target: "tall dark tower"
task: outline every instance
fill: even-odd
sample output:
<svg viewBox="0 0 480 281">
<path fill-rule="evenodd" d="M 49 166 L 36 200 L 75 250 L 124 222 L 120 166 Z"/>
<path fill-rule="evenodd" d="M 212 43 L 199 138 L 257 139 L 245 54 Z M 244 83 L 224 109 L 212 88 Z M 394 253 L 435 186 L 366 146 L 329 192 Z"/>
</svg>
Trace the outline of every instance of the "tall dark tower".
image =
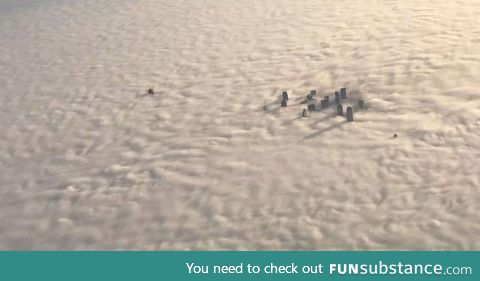
<svg viewBox="0 0 480 281">
<path fill-rule="evenodd" d="M 354 120 L 353 115 L 353 111 L 352 107 L 347 107 L 347 121 L 349 122 L 353 122 Z"/>
<path fill-rule="evenodd" d="M 335 93 L 335 102 L 336 104 L 340 104 L 341 100 L 340 102 L 340 94 L 337 90 Z"/>
<path fill-rule="evenodd" d="M 337 107 L 337 114 L 338 116 L 342 116 L 344 115 L 343 110 L 343 108 L 342 104 L 338 104 Z"/>
<path fill-rule="evenodd" d="M 364 107 L 364 101 L 365 100 L 361 99 L 358 101 L 358 105 L 360 109 L 363 109 Z"/>
</svg>

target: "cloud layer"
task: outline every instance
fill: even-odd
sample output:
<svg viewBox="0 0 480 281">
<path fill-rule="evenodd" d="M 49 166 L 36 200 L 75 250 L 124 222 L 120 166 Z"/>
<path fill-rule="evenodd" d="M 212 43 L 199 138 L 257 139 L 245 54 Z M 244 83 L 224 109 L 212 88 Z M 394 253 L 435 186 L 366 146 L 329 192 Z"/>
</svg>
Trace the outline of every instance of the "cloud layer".
<svg viewBox="0 0 480 281">
<path fill-rule="evenodd" d="M 0 144 L 0 249 L 21 249 L 327 249 L 480 249 L 480 196 L 480 45 L 480 1 L 324 1 L 304 0 L 253 1 L 90 0 L 80 1 L 45 0 L 34 3 L 27 1 L 5 1 L 0 4 Z M 302 98 L 314 88 L 320 95 L 331 94 L 341 87 L 348 87 L 352 103 L 361 97 L 366 101 L 366 110 L 355 112 L 355 123 L 336 116 L 333 108 L 301 118 Z M 289 90 L 289 107 L 280 109 L 280 97 L 283 90 Z M 153 86 L 158 95 L 143 97 L 143 91 Z"/>
</svg>

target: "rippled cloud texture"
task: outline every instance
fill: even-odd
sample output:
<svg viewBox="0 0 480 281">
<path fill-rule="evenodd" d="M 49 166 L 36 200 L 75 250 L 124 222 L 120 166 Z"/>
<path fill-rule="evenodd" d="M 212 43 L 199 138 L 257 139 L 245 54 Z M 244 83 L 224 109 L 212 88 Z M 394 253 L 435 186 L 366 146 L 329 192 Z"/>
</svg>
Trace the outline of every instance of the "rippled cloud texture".
<svg viewBox="0 0 480 281">
<path fill-rule="evenodd" d="M 221 0 L 146 0 L 22 1 L 0 0 L 0 249 L 309 249 L 436 249 L 479 250 L 480 218 L 480 1 L 304 0 Z M 333 108 L 301 118 L 302 98 L 311 90 L 330 95 L 341 87 L 347 87 L 352 101 L 362 97 L 367 105 L 363 111 L 356 111 L 353 124 L 336 115 Z M 289 107 L 279 108 L 282 90 L 289 90 Z M 159 93 L 153 96 L 140 95 L 151 86 Z"/>
</svg>

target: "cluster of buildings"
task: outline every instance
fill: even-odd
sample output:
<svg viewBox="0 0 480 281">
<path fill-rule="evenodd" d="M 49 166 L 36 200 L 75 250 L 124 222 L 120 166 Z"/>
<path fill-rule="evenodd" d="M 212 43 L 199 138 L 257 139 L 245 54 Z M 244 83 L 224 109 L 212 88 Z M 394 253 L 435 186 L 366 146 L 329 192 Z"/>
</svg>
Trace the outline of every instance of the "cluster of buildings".
<svg viewBox="0 0 480 281">
<path fill-rule="evenodd" d="M 307 104 L 307 108 L 304 108 L 302 115 L 303 117 L 307 117 L 309 112 L 318 111 L 326 109 L 333 104 L 335 104 L 337 108 L 337 115 L 344 116 L 344 109 L 342 101 L 347 100 L 347 88 L 341 88 L 340 91 L 335 91 L 334 102 L 331 102 L 330 97 L 331 96 L 325 95 L 322 99 L 318 105 L 316 102 L 316 98 L 315 98 L 317 94 L 316 90 L 312 90 L 306 97 L 302 104 Z M 346 117 L 348 122 L 354 122 L 353 113 L 353 109 L 350 105 L 346 109 Z M 287 107 L 289 98 L 288 96 L 288 92 L 284 91 L 282 94 L 282 98 L 281 107 Z M 358 108 L 363 109 L 365 105 L 363 98 L 358 101 Z"/>
</svg>

